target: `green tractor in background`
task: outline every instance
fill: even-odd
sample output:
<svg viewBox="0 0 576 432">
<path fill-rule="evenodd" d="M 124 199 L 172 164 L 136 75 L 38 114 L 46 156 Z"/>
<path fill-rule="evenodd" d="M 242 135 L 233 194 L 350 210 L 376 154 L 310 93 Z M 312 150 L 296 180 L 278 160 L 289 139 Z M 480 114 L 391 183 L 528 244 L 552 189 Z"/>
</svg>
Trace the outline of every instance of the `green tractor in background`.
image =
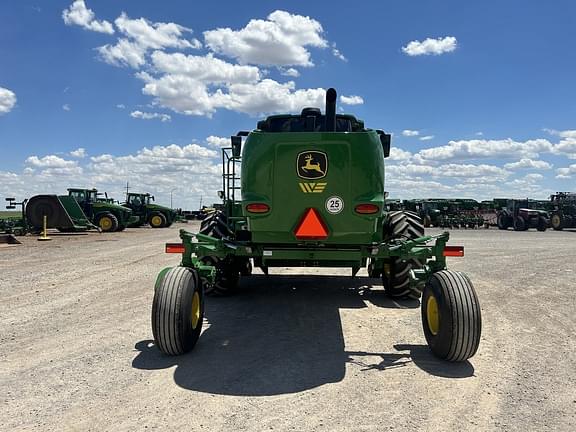
<svg viewBox="0 0 576 432">
<path fill-rule="evenodd" d="M 550 200 L 552 204 L 550 222 L 553 229 L 559 231 L 565 228 L 576 228 L 576 193 L 564 192 L 558 192 L 555 194 L 551 195 Z"/>
<path fill-rule="evenodd" d="M 148 223 L 152 228 L 163 228 L 171 226 L 177 217 L 177 211 L 170 208 L 152 203 L 154 201 L 154 197 L 148 193 L 138 193 L 128 192 L 126 196 L 126 202 L 122 204 L 132 210 L 133 214 L 138 219 L 129 226 L 138 227 Z"/>
<path fill-rule="evenodd" d="M 98 197 L 98 193 L 97 189 L 68 188 L 68 196 L 74 199 L 87 217 L 93 224 L 99 227 L 102 232 L 109 232 L 122 231 L 130 224 L 134 222 L 136 218 L 133 218 L 131 209 L 120 205 L 108 202 L 108 198 L 104 200 Z M 65 228 L 60 230 L 66 231 Z"/>
<path fill-rule="evenodd" d="M 365 128 L 364 123 L 353 116 L 336 114 L 336 91 L 330 88 L 326 94 L 326 110 L 324 115 L 318 108 L 306 108 L 298 115 L 276 115 L 259 122 L 256 130 L 231 136 L 231 147 L 223 150 L 223 207 L 202 221 L 199 234 L 180 230 L 181 243 L 168 243 L 165 252 L 182 254 L 180 266 L 162 269 L 157 278 L 152 308 L 152 329 L 156 346 L 167 355 L 179 355 L 191 350 L 199 338 L 203 324 L 205 295 L 222 296 L 237 293 L 240 276 L 250 278 L 252 263 L 267 275 L 270 267 L 333 267 L 350 268 L 353 277 L 361 267 L 367 267 L 369 277 L 381 279 L 386 295 L 396 298 L 421 298 L 424 335 L 434 355 L 450 361 L 463 361 L 473 356 L 479 345 L 481 330 L 480 306 L 470 279 L 464 273 L 447 270 L 446 256 L 463 256 L 463 247 L 447 245 L 449 233 L 426 237 L 420 216 L 412 212 L 386 209 L 384 182 L 385 159 L 390 153 L 390 135 L 382 131 Z"/>
</svg>

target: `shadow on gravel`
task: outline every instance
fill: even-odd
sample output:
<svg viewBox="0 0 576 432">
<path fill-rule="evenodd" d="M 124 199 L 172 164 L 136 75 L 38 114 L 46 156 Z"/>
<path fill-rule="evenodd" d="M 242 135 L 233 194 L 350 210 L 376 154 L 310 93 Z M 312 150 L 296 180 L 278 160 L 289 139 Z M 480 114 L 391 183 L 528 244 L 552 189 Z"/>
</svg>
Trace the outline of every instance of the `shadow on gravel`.
<svg viewBox="0 0 576 432">
<path fill-rule="evenodd" d="M 464 378 L 474 376 L 474 367 L 469 361 L 461 362 L 450 362 L 442 360 L 434 356 L 427 345 L 398 344 L 393 347 L 398 351 L 409 351 L 408 355 L 416 366 L 429 374 L 441 377 L 450 378 Z"/>
<path fill-rule="evenodd" d="M 261 396 L 300 392 L 328 383 L 339 382 L 345 377 L 346 362 L 356 362 L 350 357 L 361 353 L 346 353 L 339 311 L 344 308 L 364 308 L 366 300 L 383 308 L 413 308 L 419 306 L 419 301 L 394 301 L 386 298 L 381 291 L 370 290 L 372 279 L 364 277 L 337 277 L 286 275 L 255 276 L 242 280 L 241 294 L 227 298 L 208 298 L 206 304 L 204 330 L 195 349 L 187 355 L 172 357 L 161 354 L 150 339 L 138 342 L 135 348 L 140 352 L 131 364 L 136 369 L 155 370 L 177 366 L 174 375 L 175 382 L 183 388 L 214 394 Z M 401 366 L 403 362 L 413 361 L 416 365 L 435 375 L 450 376 L 441 373 L 443 366 L 415 346 L 404 345 L 411 353 L 369 354 L 383 357 L 382 369 Z M 446 364 L 447 369 L 454 365 Z"/>
</svg>

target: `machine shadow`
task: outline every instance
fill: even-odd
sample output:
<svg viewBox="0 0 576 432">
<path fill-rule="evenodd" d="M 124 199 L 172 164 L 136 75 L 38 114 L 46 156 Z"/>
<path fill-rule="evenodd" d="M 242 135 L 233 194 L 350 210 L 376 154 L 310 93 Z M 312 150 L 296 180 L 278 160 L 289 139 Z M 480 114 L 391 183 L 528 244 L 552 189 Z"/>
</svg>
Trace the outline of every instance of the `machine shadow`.
<svg viewBox="0 0 576 432">
<path fill-rule="evenodd" d="M 364 278 L 283 275 L 265 276 L 256 275 L 242 280 L 240 295 L 227 298 L 209 298 L 206 302 L 204 331 L 195 349 L 189 354 L 177 357 L 164 356 L 149 340 L 139 341 L 135 347 L 140 352 L 133 361 L 132 366 L 137 369 L 152 370 L 176 367 L 174 378 L 176 384 L 187 389 L 215 394 L 257 396 L 275 395 L 299 392 L 325 384 L 339 382 L 345 377 L 346 363 L 353 361 L 345 349 L 339 310 L 343 308 L 364 308 L 367 300 L 381 307 L 400 308 L 414 308 L 414 301 L 405 302 L 386 300 L 382 292 L 370 290 L 372 279 Z"/>
<path fill-rule="evenodd" d="M 474 366 L 468 361 L 458 363 L 445 361 L 441 360 L 434 356 L 427 345 L 396 344 L 394 347 L 398 352 L 386 353 L 375 353 L 359 351 L 354 352 L 350 351 L 346 353 L 351 357 L 349 361 L 362 367 L 362 371 L 371 370 L 385 370 L 402 367 L 412 364 L 431 375 L 446 378 L 466 378 L 474 375 Z M 379 357 L 382 359 L 377 363 L 367 363 L 361 359 L 364 357 Z"/>
</svg>

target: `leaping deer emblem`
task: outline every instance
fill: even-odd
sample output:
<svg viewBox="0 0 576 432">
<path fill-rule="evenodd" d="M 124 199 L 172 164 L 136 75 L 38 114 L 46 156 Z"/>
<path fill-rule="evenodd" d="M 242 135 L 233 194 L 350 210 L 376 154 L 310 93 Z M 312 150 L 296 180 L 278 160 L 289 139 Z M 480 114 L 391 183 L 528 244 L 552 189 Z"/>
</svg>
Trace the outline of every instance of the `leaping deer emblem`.
<svg viewBox="0 0 576 432">
<path fill-rule="evenodd" d="M 305 172 L 312 171 L 316 171 L 325 176 L 325 172 L 320 168 L 320 163 L 311 163 L 314 159 L 312 155 L 308 154 L 305 158 L 306 162 L 304 166 L 301 166 L 301 169 Z"/>
</svg>

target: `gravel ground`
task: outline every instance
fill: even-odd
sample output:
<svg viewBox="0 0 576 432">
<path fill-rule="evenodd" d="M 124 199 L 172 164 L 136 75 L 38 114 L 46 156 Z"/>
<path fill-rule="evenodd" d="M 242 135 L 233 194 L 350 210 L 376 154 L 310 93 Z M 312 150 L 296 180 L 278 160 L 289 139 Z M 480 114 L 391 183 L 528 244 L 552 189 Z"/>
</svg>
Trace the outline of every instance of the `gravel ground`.
<svg viewBox="0 0 576 432">
<path fill-rule="evenodd" d="M 53 235 L 53 241 L 41 243 L 28 236 L 21 246 L 0 247 L 0 430 L 36 430 L 108 430 L 247 430 L 314 431 L 453 430 L 576 431 L 576 303 L 574 289 L 576 282 L 576 231 L 552 232 L 453 231 L 451 244 L 464 244 L 467 257 L 449 259 L 450 268 L 467 272 L 475 285 L 482 306 L 483 334 L 478 354 L 468 362 L 453 365 L 435 359 L 428 350 L 421 328 L 419 302 L 395 302 L 383 297 L 380 283 L 362 272 L 352 280 L 348 270 L 272 269 L 269 278 L 259 273 L 242 281 L 243 293 L 233 298 L 209 299 L 206 308 L 207 325 L 194 352 L 174 359 L 160 354 L 151 341 L 150 312 L 155 276 L 161 268 L 178 263 L 178 256 L 163 254 L 163 242 L 177 240 L 178 225 L 167 229 L 131 229 L 116 234 Z"/>
</svg>

